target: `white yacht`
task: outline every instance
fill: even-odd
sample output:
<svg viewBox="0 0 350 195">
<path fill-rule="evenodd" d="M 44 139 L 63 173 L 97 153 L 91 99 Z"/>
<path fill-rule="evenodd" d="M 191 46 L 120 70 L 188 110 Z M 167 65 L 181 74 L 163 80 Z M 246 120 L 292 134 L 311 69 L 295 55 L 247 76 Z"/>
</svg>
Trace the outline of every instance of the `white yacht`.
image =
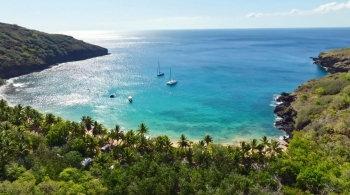
<svg viewBox="0 0 350 195">
<path fill-rule="evenodd" d="M 177 84 L 178 81 L 174 79 L 171 78 L 171 67 L 170 70 L 170 78 L 168 82 L 167 81 L 167 85 L 173 85 Z"/>
</svg>

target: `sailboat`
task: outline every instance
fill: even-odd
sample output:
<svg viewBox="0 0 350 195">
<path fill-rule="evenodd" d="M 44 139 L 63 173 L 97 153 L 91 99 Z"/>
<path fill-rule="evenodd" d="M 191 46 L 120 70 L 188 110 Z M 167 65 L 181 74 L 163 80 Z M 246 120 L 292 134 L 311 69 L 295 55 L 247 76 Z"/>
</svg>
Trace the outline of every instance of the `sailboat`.
<svg viewBox="0 0 350 195">
<path fill-rule="evenodd" d="M 167 85 L 173 85 L 177 84 L 178 81 L 175 80 L 171 78 L 171 67 L 170 70 L 170 78 L 168 82 L 167 81 Z"/>
<path fill-rule="evenodd" d="M 157 72 L 157 76 L 164 76 L 164 73 L 162 72 L 160 72 L 160 65 L 158 60 L 158 67 Z"/>
</svg>

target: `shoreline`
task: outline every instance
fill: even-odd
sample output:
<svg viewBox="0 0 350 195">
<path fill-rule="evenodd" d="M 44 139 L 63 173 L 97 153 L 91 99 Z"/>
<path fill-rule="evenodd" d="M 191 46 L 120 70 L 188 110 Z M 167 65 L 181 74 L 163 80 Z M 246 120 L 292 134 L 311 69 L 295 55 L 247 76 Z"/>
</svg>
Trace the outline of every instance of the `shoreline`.
<svg viewBox="0 0 350 195">
<path fill-rule="evenodd" d="M 41 72 L 41 71 L 49 69 L 57 66 L 62 65 L 65 63 L 75 62 L 80 61 L 82 61 L 95 58 L 106 56 L 112 54 L 107 52 L 106 54 L 100 54 L 95 56 L 79 59 L 72 60 L 59 62 L 60 63 L 47 64 L 29 65 L 27 66 L 35 66 L 35 68 L 31 69 L 17 68 L 21 70 L 14 70 L 15 71 L 17 71 L 17 74 L 5 73 L 4 74 L 5 76 L 1 77 L 0 78 L 4 80 L 6 82 L 2 85 L 5 85 L 7 81 L 8 80 L 23 76 L 37 72 Z M 4 72 L 8 71 L 9 72 L 13 72 L 13 70 L 8 70 L 4 70 Z M 10 74 L 10 76 L 7 76 L 6 75 Z M 25 64 L 24 66 L 26 66 Z M 0 86 L 2 86 L 1 84 Z"/>
<path fill-rule="evenodd" d="M 215 142 L 216 138 L 217 137 L 213 137 L 214 141 L 213 143 L 225 146 L 239 146 L 242 141 L 244 141 L 247 143 L 249 143 L 252 139 L 256 139 L 259 140 L 264 135 L 255 136 L 249 135 L 251 136 L 244 137 L 240 137 L 234 136 L 236 137 L 226 140 L 227 141 L 221 140 L 224 142 Z M 4 88 L 5 90 L 6 85 L 10 85 L 13 84 L 13 80 L 15 80 L 26 75 L 24 75 L 20 76 L 11 78 L 7 84 L 3 86 L 0 86 L 0 88 Z M 282 143 L 283 142 L 285 142 L 279 138 L 282 137 L 279 135 L 274 136 L 276 137 L 268 137 L 269 139 L 273 139 L 278 141 Z M 177 138 L 173 139 L 172 139 L 169 137 L 174 147 L 177 147 L 177 142 L 178 142 Z M 5 93 L 1 93 L 0 96 L 0 98 L 2 98 L 8 101 L 3 94 Z M 194 142 L 192 143 L 197 143 L 201 140 L 196 139 L 194 140 L 188 140 Z M 123 128 L 123 131 L 126 132 L 131 129 L 125 128 Z M 9 101 L 9 105 L 13 107 L 14 106 L 17 104 L 10 104 L 10 102 Z M 63 120 L 70 120 L 65 118 L 64 117 L 64 116 L 61 117 L 65 119 Z M 45 111 L 41 111 L 42 113 L 46 113 Z M 58 64 L 58 66 L 62 65 L 64 64 Z M 274 98 L 273 98 L 273 100 L 277 100 Z M 80 122 L 79 120 L 75 122 Z M 167 135 L 168 136 L 167 134 L 163 134 L 163 135 Z M 180 134 L 177 136 L 180 137 Z M 79 116 L 79 118 L 81 117 L 83 116 Z M 106 128 L 109 129 L 110 131 L 110 128 Z M 132 128 L 132 129 L 136 130 L 133 128 Z M 278 129 L 276 128 L 275 128 L 276 130 Z M 275 97 L 276 95 L 273 96 Z"/>
<path fill-rule="evenodd" d="M 215 143 L 215 139 L 211 144 L 222 145 L 220 146 L 231 147 L 240 147 L 242 142 L 250 143 L 252 139 L 241 137 L 243 138 L 239 138 L 230 143 L 229 142 L 221 143 Z M 277 140 L 280 144 L 279 147 L 284 151 L 286 151 L 288 147 L 289 143 L 285 140 L 278 139 L 274 139 Z M 170 142 L 171 141 L 173 147 L 179 147 L 177 142 L 179 141 L 175 140 L 172 140 L 171 138 Z M 201 140 L 196 140 L 192 142 L 195 143 L 197 143 Z M 266 137 L 270 140 L 273 140 L 273 138 L 269 137 Z M 260 142 L 260 138 L 254 138 L 257 139 L 259 143 Z"/>
</svg>

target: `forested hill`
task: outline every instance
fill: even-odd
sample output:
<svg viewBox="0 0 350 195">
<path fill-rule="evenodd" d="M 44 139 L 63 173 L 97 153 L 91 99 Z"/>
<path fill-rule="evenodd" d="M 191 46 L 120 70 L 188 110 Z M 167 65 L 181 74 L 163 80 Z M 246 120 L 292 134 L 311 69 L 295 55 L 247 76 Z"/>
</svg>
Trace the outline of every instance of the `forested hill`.
<svg viewBox="0 0 350 195">
<path fill-rule="evenodd" d="M 8 78 L 30 73 L 31 72 L 45 69 L 54 64 L 72 61 L 82 60 L 108 54 L 108 50 L 105 48 L 87 43 L 80 40 L 77 40 L 70 36 L 55 34 L 51 34 L 29 29 L 15 25 L 0 23 L 0 78 Z"/>
</svg>

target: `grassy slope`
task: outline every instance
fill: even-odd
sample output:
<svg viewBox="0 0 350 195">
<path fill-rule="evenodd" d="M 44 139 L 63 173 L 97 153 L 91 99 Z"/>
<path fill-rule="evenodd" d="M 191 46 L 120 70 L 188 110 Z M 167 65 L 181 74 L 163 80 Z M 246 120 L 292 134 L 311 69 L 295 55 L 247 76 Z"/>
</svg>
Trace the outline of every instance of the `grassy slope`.
<svg viewBox="0 0 350 195">
<path fill-rule="evenodd" d="M 298 113 L 295 122 L 296 129 L 301 131 L 305 137 L 311 141 L 315 141 L 323 151 L 329 151 L 328 157 L 332 157 L 334 155 L 338 156 L 340 152 L 345 159 L 350 159 L 348 148 L 350 148 L 350 73 L 335 73 L 319 79 L 314 79 L 307 82 L 302 85 L 293 93 L 297 95 L 296 101 L 291 105 Z"/>
<path fill-rule="evenodd" d="M 346 48 L 333 50 L 328 50 L 330 51 L 320 53 L 320 57 L 330 57 L 345 58 L 343 57 L 348 58 L 350 58 L 350 47 Z"/>
</svg>

